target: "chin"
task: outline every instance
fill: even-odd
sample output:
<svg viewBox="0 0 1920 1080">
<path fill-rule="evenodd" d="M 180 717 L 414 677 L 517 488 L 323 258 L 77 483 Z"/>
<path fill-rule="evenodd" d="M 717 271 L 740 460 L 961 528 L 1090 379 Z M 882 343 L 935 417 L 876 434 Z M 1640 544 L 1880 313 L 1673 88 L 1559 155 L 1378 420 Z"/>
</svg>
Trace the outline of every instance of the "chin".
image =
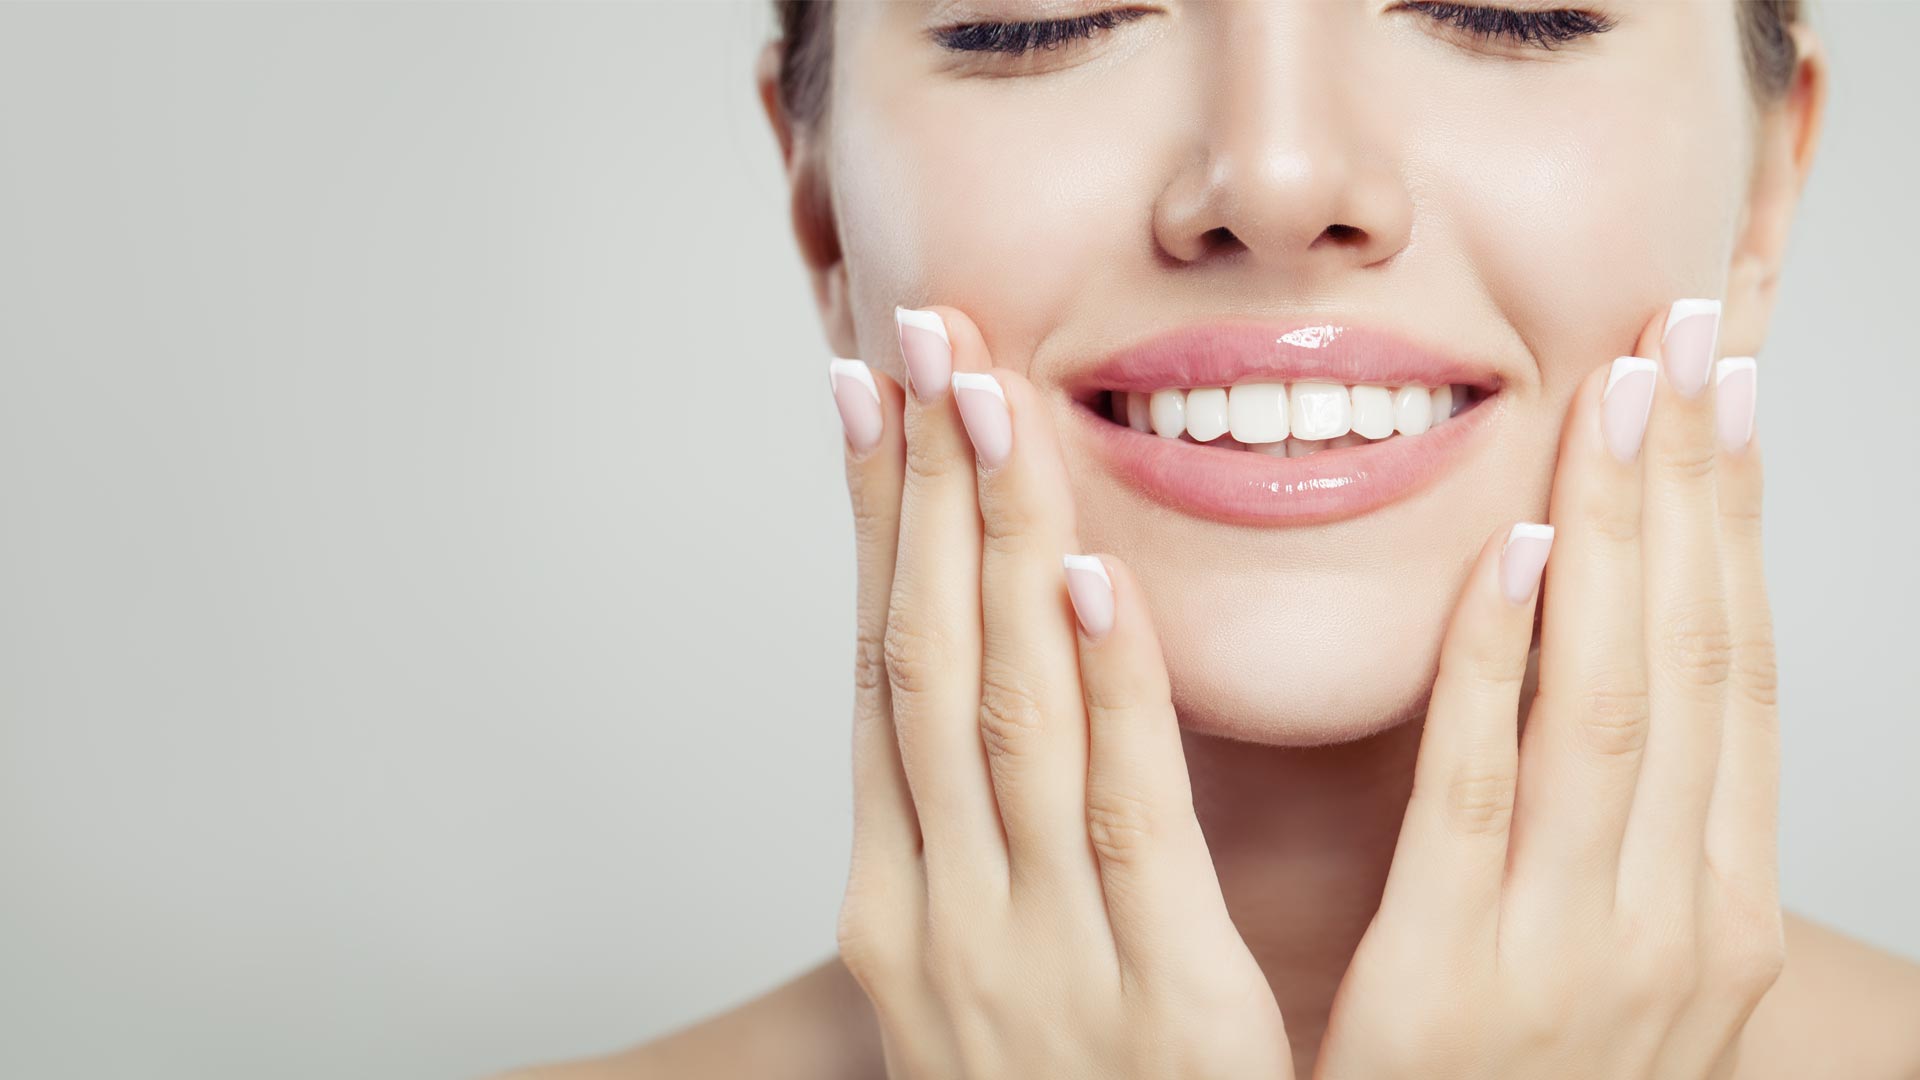
<svg viewBox="0 0 1920 1080">
<path fill-rule="evenodd" d="M 1314 746 L 1362 739 L 1422 716 L 1437 666 L 1439 648 L 1458 583 L 1479 543 L 1476 538 L 1457 560 L 1457 574 L 1416 566 L 1333 573 L 1304 569 L 1195 575 L 1193 565 L 1144 557 L 1130 563 L 1148 594 L 1182 726 L 1195 733 L 1269 745 Z"/>
</svg>

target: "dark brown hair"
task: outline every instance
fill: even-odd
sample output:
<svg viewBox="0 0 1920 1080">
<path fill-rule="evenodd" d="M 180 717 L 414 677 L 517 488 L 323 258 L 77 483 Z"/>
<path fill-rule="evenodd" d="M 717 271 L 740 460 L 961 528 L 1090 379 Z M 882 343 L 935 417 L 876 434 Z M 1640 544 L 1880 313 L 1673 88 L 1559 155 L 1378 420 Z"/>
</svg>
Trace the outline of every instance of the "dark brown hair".
<svg viewBox="0 0 1920 1080">
<path fill-rule="evenodd" d="M 826 115 L 832 52 L 833 0 L 772 0 L 780 29 L 781 61 L 778 95 L 782 108 L 796 128 L 814 128 Z M 1767 103 L 1786 93 L 1797 58 L 1790 27 L 1802 18 L 1802 0 L 1734 0 L 1746 69 L 1757 99 Z"/>
</svg>

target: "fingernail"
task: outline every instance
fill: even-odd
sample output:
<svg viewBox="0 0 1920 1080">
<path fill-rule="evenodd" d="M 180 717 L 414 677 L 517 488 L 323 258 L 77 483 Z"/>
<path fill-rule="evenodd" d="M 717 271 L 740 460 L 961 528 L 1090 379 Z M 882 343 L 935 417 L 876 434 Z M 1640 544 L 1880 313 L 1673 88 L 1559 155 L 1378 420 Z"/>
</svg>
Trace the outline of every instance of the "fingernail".
<svg viewBox="0 0 1920 1080">
<path fill-rule="evenodd" d="M 1715 392 L 1716 424 L 1721 445 L 1730 452 L 1741 452 L 1750 443 L 1755 417 L 1757 393 L 1757 369 L 1753 357 L 1729 357 L 1719 361 L 1715 368 Z"/>
<path fill-rule="evenodd" d="M 1609 449 L 1620 462 L 1630 463 L 1635 459 L 1644 437 L 1653 401 L 1658 367 L 1653 360 L 1634 356 L 1621 356 L 1613 361 L 1603 392 L 1600 406 L 1603 437 Z"/>
<path fill-rule="evenodd" d="M 956 403 L 966 431 L 975 448 L 977 458 L 989 467 L 995 467 L 1005 461 L 1011 450 L 1012 436 L 1010 416 L 1002 388 L 990 374 L 976 372 L 956 372 L 951 377 Z"/>
<path fill-rule="evenodd" d="M 1502 551 L 1500 572 L 1502 589 L 1510 603 L 1524 605 L 1531 600 L 1541 578 L 1553 540 L 1554 528 L 1550 525 L 1520 522 L 1512 526 Z"/>
<path fill-rule="evenodd" d="M 1680 299 L 1671 304 L 1663 334 L 1662 353 L 1670 377 L 1684 397 L 1694 397 L 1705 387 L 1716 345 L 1721 302 L 1715 299 Z"/>
<path fill-rule="evenodd" d="M 947 387 L 951 365 L 951 347 L 943 321 L 937 312 L 895 306 L 895 312 L 899 341 L 911 390 L 922 403 L 930 403 L 937 400 Z"/>
<path fill-rule="evenodd" d="M 829 366 L 831 391 L 849 444 L 857 453 L 863 453 L 876 445 L 881 436 L 883 424 L 879 394 L 868 365 L 857 359 L 833 357 Z"/>
<path fill-rule="evenodd" d="M 1089 639 L 1097 641 L 1111 630 L 1114 620 L 1114 597 L 1110 578 L 1102 561 L 1097 556 L 1068 554 L 1063 557 L 1069 596 L 1078 621 Z"/>
</svg>

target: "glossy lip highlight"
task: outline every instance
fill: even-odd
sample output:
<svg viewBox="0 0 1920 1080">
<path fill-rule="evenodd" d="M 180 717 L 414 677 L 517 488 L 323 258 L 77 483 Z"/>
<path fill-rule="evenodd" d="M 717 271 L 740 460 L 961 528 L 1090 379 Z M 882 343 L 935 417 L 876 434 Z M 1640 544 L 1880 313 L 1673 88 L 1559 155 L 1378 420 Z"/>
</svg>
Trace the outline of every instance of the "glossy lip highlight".
<svg viewBox="0 0 1920 1080">
<path fill-rule="evenodd" d="M 1082 434 L 1093 444 L 1093 457 L 1154 500 L 1201 516 L 1232 523 L 1263 525 L 1313 524 L 1365 514 L 1418 490 L 1454 466 L 1499 412 L 1501 379 L 1489 366 L 1471 364 L 1382 331 L 1331 324 L 1214 323 L 1177 328 L 1119 351 L 1067 383 Z M 1102 414 L 1098 404 L 1103 393 L 1231 385 L 1264 380 L 1292 383 L 1310 381 L 1391 386 L 1465 384 L 1483 395 L 1472 406 L 1420 435 L 1401 435 L 1362 445 L 1321 450 L 1307 457 L 1289 458 L 1205 445 L 1137 431 Z"/>
<path fill-rule="evenodd" d="M 1502 381 L 1490 367 L 1472 364 L 1383 331 L 1334 323 L 1240 323 L 1196 324 L 1171 330 L 1122 349 L 1067 382 L 1070 394 L 1086 402 L 1105 390 L 1150 392 L 1158 389 L 1227 386 L 1246 381 L 1323 381 L 1353 384 L 1441 386 L 1448 383 L 1472 385 L 1488 396 L 1498 391 Z"/>
</svg>

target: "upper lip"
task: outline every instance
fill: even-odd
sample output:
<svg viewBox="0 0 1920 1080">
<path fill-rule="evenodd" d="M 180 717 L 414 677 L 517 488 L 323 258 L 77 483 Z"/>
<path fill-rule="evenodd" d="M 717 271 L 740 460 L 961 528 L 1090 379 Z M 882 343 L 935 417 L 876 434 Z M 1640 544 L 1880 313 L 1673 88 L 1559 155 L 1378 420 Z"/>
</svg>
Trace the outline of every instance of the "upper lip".
<svg viewBox="0 0 1920 1080">
<path fill-rule="evenodd" d="M 1386 330 L 1329 319 L 1299 321 L 1219 321 L 1190 324 L 1152 335 L 1109 354 L 1072 381 L 1076 397 L 1105 390 L 1150 392 L 1157 389 L 1229 386 L 1245 381 L 1318 381 L 1389 386 L 1467 384 L 1491 393 L 1497 391 L 1502 380 L 1491 366 L 1454 356 Z"/>
</svg>

